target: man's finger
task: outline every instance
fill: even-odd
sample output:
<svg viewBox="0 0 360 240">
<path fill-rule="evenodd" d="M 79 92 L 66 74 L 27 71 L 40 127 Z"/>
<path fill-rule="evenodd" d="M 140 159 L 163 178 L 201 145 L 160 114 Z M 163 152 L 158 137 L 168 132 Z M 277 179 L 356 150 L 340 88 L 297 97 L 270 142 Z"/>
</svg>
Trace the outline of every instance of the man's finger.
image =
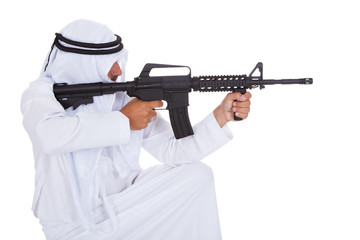
<svg viewBox="0 0 360 240">
<path fill-rule="evenodd" d="M 163 106 L 163 102 L 161 101 L 149 101 L 149 103 L 148 101 L 149 107 L 154 108 L 159 108 Z"/>
<path fill-rule="evenodd" d="M 241 97 L 241 93 L 237 92 L 232 92 L 234 93 L 228 93 L 226 97 L 226 100 L 229 101 L 234 101 Z"/>
<path fill-rule="evenodd" d="M 247 92 L 244 94 L 248 100 L 251 99 L 252 95 L 250 92 Z"/>
<path fill-rule="evenodd" d="M 233 103 L 233 107 L 249 107 L 251 103 L 249 102 L 251 101 L 243 101 L 245 102 L 238 101 L 234 101 Z"/>
<path fill-rule="evenodd" d="M 250 111 L 250 107 L 244 107 L 246 108 L 240 107 L 242 108 L 236 107 L 238 108 L 233 108 L 233 111 L 236 112 L 248 114 Z"/>
<path fill-rule="evenodd" d="M 241 94 L 240 92 L 232 92 L 234 93 L 229 93 L 227 96 L 228 99 L 232 101 L 236 100 L 239 101 L 244 101 L 249 100 L 252 96 L 250 92 L 246 92 L 245 94 Z"/>
<path fill-rule="evenodd" d="M 249 100 L 252 96 L 250 92 L 246 92 L 246 93 L 242 95 L 237 98 L 238 101 L 245 101 Z"/>
<path fill-rule="evenodd" d="M 237 112 L 236 111 L 235 116 L 242 118 L 243 120 L 247 118 L 248 117 L 248 113 L 245 113 Z"/>
</svg>

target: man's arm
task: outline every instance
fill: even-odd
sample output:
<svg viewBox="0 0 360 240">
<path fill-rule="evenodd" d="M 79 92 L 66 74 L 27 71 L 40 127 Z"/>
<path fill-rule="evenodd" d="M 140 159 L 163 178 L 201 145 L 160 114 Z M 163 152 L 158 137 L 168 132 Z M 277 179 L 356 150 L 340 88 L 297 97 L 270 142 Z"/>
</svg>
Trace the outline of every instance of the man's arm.
<svg viewBox="0 0 360 240">
<path fill-rule="evenodd" d="M 64 109 L 55 98 L 52 91 L 52 80 L 47 78 L 42 78 L 32 83 L 22 96 L 21 109 L 24 117 L 23 122 L 24 126 L 28 133 L 33 144 L 35 151 L 39 153 L 51 154 L 63 152 L 70 152 L 82 149 L 93 148 L 122 144 L 128 142 L 130 134 L 129 120 L 123 114 L 118 111 L 107 113 L 79 113 L 72 116 L 68 116 Z"/>
<path fill-rule="evenodd" d="M 232 136 L 226 124 L 228 122 L 234 120 L 234 113 L 243 119 L 247 117 L 250 110 L 250 102 L 251 94 L 247 93 L 243 95 L 239 93 L 229 93 L 215 110 L 202 121 L 194 126 L 194 135 L 176 140 L 174 137 L 170 124 L 160 117 L 157 117 L 155 121 L 151 122 L 144 132 L 144 136 L 143 147 L 157 159 L 169 165 L 175 166 L 185 163 L 195 162 L 199 161 L 222 146 L 230 140 Z"/>
<path fill-rule="evenodd" d="M 144 131 L 143 148 L 160 161 L 171 166 L 175 166 L 187 163 L 197 162 L 199 161 L 221 147 L 233 138 L 229 129 L 226 125 L 221 129 L 212 112 L 206 118 L 194 126 L 194 135 L 179 139 L 175 139 L 170 123 L 159 116 L 154 119 Z"/>
</svg>

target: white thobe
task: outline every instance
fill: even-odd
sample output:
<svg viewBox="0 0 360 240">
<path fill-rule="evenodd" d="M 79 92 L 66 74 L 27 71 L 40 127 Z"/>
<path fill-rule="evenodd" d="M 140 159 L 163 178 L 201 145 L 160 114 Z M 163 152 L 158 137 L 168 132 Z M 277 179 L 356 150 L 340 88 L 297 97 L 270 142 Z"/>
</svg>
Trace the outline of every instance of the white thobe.
<svg viewBox="0 0 360 240">
<path fill-rule="evenodd" d="M 68 116 L 62 107 L 55 99 L 52 90 L 53 81 L 48 78 L 41 78 L 31 84 L 23 94 L 21 107 L 24 117 L 23 123 L 33 144 L 36 172 L 35 191 L 32 209 L 42 225 L 47 239 L 108 239 L 155 240 L 159 239 L 176 240 L 202 240 L 221 239 L 213 179 L 211 169 L 199 161 L 229 141 L 233 137 L 226 125 L 221 129 L 212 113 L 194 127 L 194 135 L 182 139 L 176 140 L 168 122 L 158 117 L 143 130 L 131 132 L 128 118 L 118 111 L 106 113 L 89 113 L 81 112 L 73 116 Z M 125 162 L 121 159 L 117 159 L 125 176 L 120 176 L 111 159 L 111 154 L 104 153 L 99 164 L 100 180 L 105 186 L 108 197 L 107 204 L 116 214 L 116 229 L 104 209 L 104 202 L 99 198 L 96 210 L 96 231 L 88 231 L 81 223 L 77 204 L 74 200 L 74 193 L 69 178 L 69 173 L 63 160 L 63 155 L 85 149 L 115 147 L 116 144 L 133 160 Z M 138 162 L 141 147 L 164 164 L 145 170 L 141 169 Z M 119 110 L 126 103 L 117 101 L 118 106 L 113 107 Z"/>
</svg>

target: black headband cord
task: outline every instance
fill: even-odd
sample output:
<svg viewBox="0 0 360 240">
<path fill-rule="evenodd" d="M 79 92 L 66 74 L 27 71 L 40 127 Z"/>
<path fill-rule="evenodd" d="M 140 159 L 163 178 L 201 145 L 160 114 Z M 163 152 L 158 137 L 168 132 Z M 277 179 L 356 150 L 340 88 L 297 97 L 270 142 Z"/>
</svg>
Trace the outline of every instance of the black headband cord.
<svg viewBox="0 0 360 240">
<path fill-rule="evenodd" d="M 103 55 L 116 53 L 122 50 L 123 46 L 121 37 L 115 34 L 116 38 L 116 40 L 111 42 L 105 43 L 88 43 L 75 41 L 64 37 L 61 33 L 55 33 L 56 36 L 53 44 L 52 44 L 47 63 L 44 69 L 44 73 L 45 72 L 48 65 L 49 64 L 50 56 L 54 47 L 54 45 L 59 49 L 63 51 L 68 52 L 79 54 L 94 55 Z M 81 48 L 68 47 L 63 45 L 61 42 L 78 47 L 80 47 Z"/>
</svg>

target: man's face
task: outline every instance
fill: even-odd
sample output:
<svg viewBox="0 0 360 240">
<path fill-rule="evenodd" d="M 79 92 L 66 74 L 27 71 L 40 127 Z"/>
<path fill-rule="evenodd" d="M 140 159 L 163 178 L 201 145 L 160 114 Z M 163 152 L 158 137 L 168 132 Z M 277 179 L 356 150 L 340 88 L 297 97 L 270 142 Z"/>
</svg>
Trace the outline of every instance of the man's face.
<svg viewBox="0 0 360 240">
<path fill-rule="evenodd" d="M 117 79 L 117 77 L 122 75 L 122 71 L 118 63 L 116 61 L 112 66 L 108 73 L 108 77 L 113 81 L 115 82 Z"/>
</svg>

